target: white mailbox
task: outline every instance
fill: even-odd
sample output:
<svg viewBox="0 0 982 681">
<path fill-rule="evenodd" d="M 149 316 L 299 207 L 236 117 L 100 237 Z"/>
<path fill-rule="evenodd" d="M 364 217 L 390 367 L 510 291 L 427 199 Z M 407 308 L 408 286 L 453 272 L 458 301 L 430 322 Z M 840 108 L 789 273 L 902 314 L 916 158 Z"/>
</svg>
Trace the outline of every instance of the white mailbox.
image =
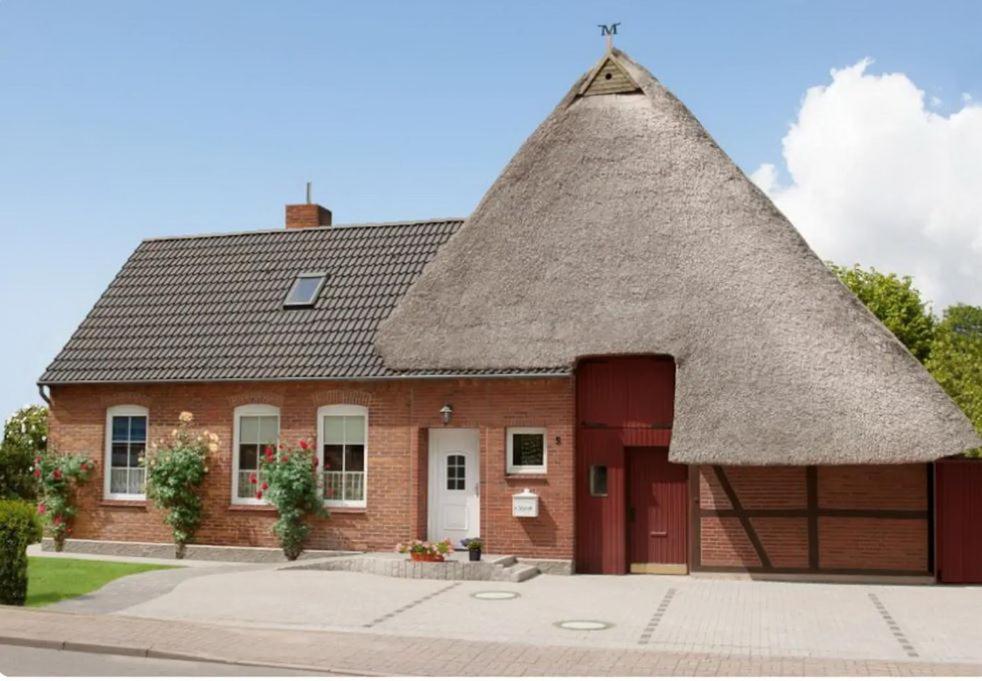
<svg viewBox="0 0 982 681">
<path fill-rule="evenodd" d="M 539 496 L 527 488 L 520 493 L 513 494 L 513 517 L 538 517 L 539 513 Z"/>
</svg>

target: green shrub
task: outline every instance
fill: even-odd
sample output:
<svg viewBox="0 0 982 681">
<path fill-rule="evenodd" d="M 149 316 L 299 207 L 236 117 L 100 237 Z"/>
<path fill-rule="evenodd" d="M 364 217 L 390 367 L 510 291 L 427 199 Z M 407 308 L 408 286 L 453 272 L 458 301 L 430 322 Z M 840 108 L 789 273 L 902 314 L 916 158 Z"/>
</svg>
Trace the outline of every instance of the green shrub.
<svg viewBox="0 0 982 681">
<path fill-rule="evenodd" d="M 47 442 L 47 421 L 48 411 L 44 406 L 26 406 L 15 412 L 6 422 L 3 429 L 3 439 L 0 443 L 0 499 L 16 499 L 33 500 L 36 496 L 36 488 L 34 479 L 31 475 L 31 466 L 37 453 L 45 451 Z"/>
<path fill-rule="evenodd" d="M 199 489 L 208 471 L 207 455 L 218 450 L 218 436 L 204 431 L 200 434 L 194 434 L 191 430 L 193 415 L 189 412 L 182 412 L 179 417 L 180 425 L 173 433 L 170 442 L 160 446 L 153 446 L 147 460 L 147 494 L 157 507 L 166 511 L 165 522 L 171 526 L 175 545 L 175 556 L 179 559 L 184 558 L 187 543 L 192 541 L 202 519 L 202 502 Z"/>
<path fill-rule="evenodd" d="M 66 536 L 71 533 L 71 522 L 78 511 L 74 503 L 75 487 L 87 481 L 94 467 L 92 460 L 88 456 L 77 454 L 59 454 L 52 452 L 45 452 L 34 459 L 33 474 L 38 486 L 38 502 L 37 511 L 51 530 L 56 551 L 62 551 Z"/>
<path fill-rule="evenodd" d="M 295 560 L 303 552 L 303 546 L 310 529 L 307 516 L 327 516 L 318 481 L 317 469 L 318 461 L 310 445 L 301 439 L 298 449 L 281 448 L 278 453 L 272 446 L 267 446 L 260 463 L 260 474 L 250 481 L 260 486 L 255 495 L 260 499 L 264 497 L 277 509 L 278 519 L 274 525 L 274 530 L 279 539 L 287 560 Z"/>
<path fill-rule="evenodd" d="M 28 563 L 26 552 L 28 545 L 40 540 L 41 534 L 40 523 L 30 502 L 14 500 L 0 500 L 0 604 L 9 605 L 23 605 L 26 598 L 28 581 L 27 568 Z"/>
</svg>

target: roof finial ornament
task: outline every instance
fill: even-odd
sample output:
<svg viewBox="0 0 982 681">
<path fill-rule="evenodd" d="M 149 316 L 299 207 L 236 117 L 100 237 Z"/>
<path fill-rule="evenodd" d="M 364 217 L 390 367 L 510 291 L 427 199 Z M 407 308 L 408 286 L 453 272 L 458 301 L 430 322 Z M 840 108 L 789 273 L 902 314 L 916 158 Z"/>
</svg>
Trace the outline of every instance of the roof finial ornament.
<svg viewBox="0 0 982 681">
<path fill-rule="evenodd" d="M 613 47 L 613 36 L 617 35 L 620 22 L 616 22 L 608 25 L 606 24 L 601 24 L 597 26 L 601 29 L 601 35 L 606 38 L 606 48 L 609 53 Z"/>
</svg>

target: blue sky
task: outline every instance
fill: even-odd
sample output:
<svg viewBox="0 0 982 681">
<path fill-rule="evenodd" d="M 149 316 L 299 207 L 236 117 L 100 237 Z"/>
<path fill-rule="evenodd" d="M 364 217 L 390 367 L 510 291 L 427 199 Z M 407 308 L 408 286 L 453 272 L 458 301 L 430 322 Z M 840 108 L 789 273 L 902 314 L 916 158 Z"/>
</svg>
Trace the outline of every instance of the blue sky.
<svg viewBox="0 0 982 681">
<path fill-rule="evenodd" d="M 781 165 L 782 141 L 808 87 L 829 83 L 830 72 L 871 56 L 875 73 L 903 73 L 931 98 L 942 115 L 982 96 L 982 3 L 873 1 L 645 2 L 251 2 L 243 1 L 89 2 L 0 0 L 0 226 L 3 259 L 0 298 L 7 327 L 0 336 L 0 415 L 38 398 L 33 384 L 135 246 L 145 237 L 281 226 L 284 204 L 302 200 L 304 181 L 313 180 L 315 199 L 333 209 L 337 223 L 467 215 L 519 145 L 603 50 L 596 23 L 621 21 L 619 44 L 680 96 L 741 167 L 750 173 L 765 163 L 776 163 L 778 181 L 789 180 Z"/>
</svg>

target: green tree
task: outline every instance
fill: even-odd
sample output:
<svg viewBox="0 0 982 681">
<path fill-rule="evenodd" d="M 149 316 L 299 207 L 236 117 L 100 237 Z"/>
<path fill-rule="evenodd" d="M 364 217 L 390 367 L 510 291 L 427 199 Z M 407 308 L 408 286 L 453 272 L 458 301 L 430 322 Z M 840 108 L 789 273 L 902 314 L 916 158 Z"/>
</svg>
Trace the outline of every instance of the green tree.
<svg viewBox="0 0 982 681">
<path fill-rule="evenodd" d="M 978 432 L 982 435 L 982 307 L 959 304 L 947 308 L 937 329 L 929 358 L 925 365 L 947 393 L 966 414 L 972 422 Z M 982 454 L 981 450 L 974 450 L 976 455 Z"/>
<path fill-rule="evenodd" d="M 908 349 L 921 363 L 925 362 L 930 354 L 935 331 L 936 321 L 917 289 L 913 286 L 911 277 L 880 273 L 874 268 L 864 269 L 858 264 L 848 268 L 829 263 L 829 267 L 839 278 Z"/>
<path fill-rule="evenodd" d="M 35 480 L 30 473 L 35 456 L 43 454 L 47 447 L 47 422 L 48 412 L 45 407 L 34 405 L 25 407 L 15 412 L 7 421 L 3 430 L 3 438 L 0 442 L 0 498 L 32 500 L 36 497 Z"/>
</svg>

